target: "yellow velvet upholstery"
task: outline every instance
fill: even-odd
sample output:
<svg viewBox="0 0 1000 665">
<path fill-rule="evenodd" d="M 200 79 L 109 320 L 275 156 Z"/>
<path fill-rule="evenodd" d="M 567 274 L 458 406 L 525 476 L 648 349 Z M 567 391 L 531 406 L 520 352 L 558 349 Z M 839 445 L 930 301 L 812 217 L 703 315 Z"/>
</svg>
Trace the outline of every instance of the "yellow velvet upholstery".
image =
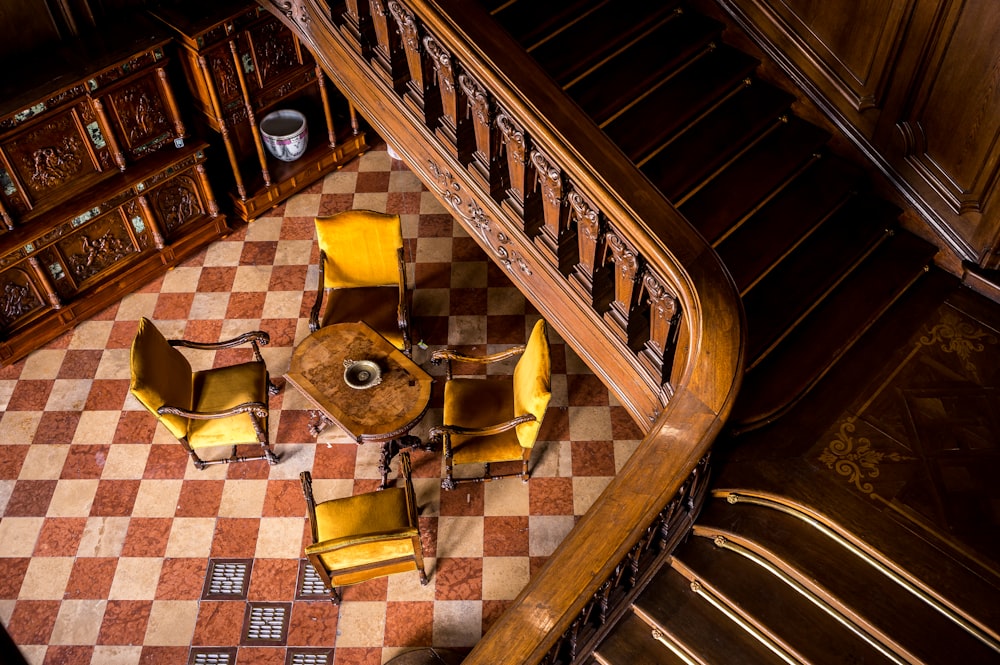
<svg viewBox="0 0 1000 665">
<path fill-rule="evenodd" d="M 311 475 L 308 471 L 300 474 L 309 514 L 313 543 L 306 546 L 305 554 L 324 582 L 333 592 L 333 602 L 340 602 L 336 587 L 353 584 L 375 578 L 416 569 L 423 584 L 427 581 L 424 569 L 415 495 L 412 484 L 409 453 L 403 450 L 399 457 L 405 486 L 392 488 L 316 503 L 313 496 Z"/>
<path fill-rule="evenodd" d="M 130 353 L 130 390 L 139 402 L 158 418 L 181 443 L 199 469 L 208 464 L 265 459 L 272 464 L 278 460 L 270 448 L 267 433 L 267 421 L 269 394 L 276 392 L 257 346 L 269 342 L 266 333 L 256 331 L 226 342 L 204 343 L 166 339 L 150 320 L 144 317 L 139 322 Z M 189 361 L 176 347 L 185 346 L 201 349 L 227 348 L 248 342 L 253 348 L 254 360 L 230 366 L 193 371 Z M 194 451 L 222 446 L 232 447 L 232 454 L 228 458 L 204 460 Z M 251 456 L 237 456 L 237 445 L 258 443 L 262 450 L 260 454 Z"/>
<path fill-rule="evenodd" d="M 364 210 L 350 210 L 333 215 L 315 218 L 315 223 L 321 260 L 321 281 L 310 318 L 311 331 L 336 323 L 363 321 L 408 355 L 411 350 L 409 331 L 409 308 L 403 254 L 403 241 L 399 216 Z"/>
<path fill-rule="evenodd" d="M 446 349 L 435 352 L 431 361 L 449 360 L 449 370 L 444 393 L 443 424 L 431 430 L 431 437 L 441 442 L 446 462 L 446 477 L 441 485 L 446 489 L 452 489 L 457 482 L 490 480 L 517 474 L 525 481 L 529 478 L 528 461 L 551 397 L 551 363 L 544 319 L 535 324 L 527 345 L 489 356 L 471 359 Z M 520 355 L 512 376 L 484 378 L 451 378 L 450 364 L 452 360 L 487 363 L 500 361 L 515 355 Z M 484 477 L 454 478 L 453 465 L 484 464 Z M 491 462 L 522 462 L 520 473 L 489 475 Z"/>
</svg>

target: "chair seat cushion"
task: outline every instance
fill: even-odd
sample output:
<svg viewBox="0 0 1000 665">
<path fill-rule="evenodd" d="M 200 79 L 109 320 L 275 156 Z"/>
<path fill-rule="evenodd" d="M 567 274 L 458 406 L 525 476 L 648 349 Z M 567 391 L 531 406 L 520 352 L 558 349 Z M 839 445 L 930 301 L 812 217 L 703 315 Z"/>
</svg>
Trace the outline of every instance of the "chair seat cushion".
<svg viewBox="0 0 1000 665">
<path fill-rule="evenodd" d="M 514 403 L 511 377 L 491 378 L 486 379 L 458 378 L 446 382 L 445 389 L 443 420 L 444 424 L 469 428 L 481 428 L 495 425 L 511 420 L 514 416 Z M 514 428 L 500 433 L 486 436 L 451 435 L 452 460 L 456 464 L 482 463 L 522 460 L 525 453 Z"/>
<path fill-rule="evenodd" d="M 399 557 L 412 557 L 414 553 L 412 538 L 419 535 L 416 525 L 410 524 L 405 489 L 400 487 L 322 502 L 315 506 L 317 542 L 306 547 L 306 553 L 319 555 L 326 568 L 333 571 L 379 562 Z"/>
<path fill-rule="evenodd" d="M 320 325 L 321 327 L 336 323 L 363 321 L 396 347 L 402 349 L 404 345 L 403 332 L 399 329 L 398 319 L 399 285 L 333 289 L 326 293 L 326 306 Z"/>
<path fill-rule="evenodd" d="M 197 412 L 206 412 L 226 410 L 247 402 L 268 403 L 266 366 L 261 362 L 252 361 L 240 364 L 194 372 L 195 403 L 192 409 Z M 189 445 L 193 448 L 199 448 L 260 442 L 253 422 L 254 416 L 248 412 L 229 417 L 204 420 L 190 419 L 187 436 Z M 263 429 L 267 426 L 266 421 L 259 423 Z"/>
</svg>

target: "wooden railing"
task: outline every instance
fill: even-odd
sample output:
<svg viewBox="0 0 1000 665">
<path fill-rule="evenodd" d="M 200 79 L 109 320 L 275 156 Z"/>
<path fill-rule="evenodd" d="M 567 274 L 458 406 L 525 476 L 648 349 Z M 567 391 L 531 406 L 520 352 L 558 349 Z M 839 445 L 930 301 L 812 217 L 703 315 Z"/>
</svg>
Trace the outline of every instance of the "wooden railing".
<svg viewBox="0 0 1000 665">
<path fill-rule="evenodd" d="M 259 0 L 299 36 L 344 95 L 456 217 L 549 322 L 614 393 L 644 431 L 644 439 L 622 469 L 532 580 L 466 659 L 467 664 L 570 662 L 594 628 L 607 620 L 609 602 L 636 584 L 651 553 L 669 546 L 697 510 L 704 483 L 708 453 L 727 416 L 742 374 L 744 330 L 740 301 L 726 272 L 703 239 L 593 124 L 475 2 L 464 0 Z"/>
</svg>

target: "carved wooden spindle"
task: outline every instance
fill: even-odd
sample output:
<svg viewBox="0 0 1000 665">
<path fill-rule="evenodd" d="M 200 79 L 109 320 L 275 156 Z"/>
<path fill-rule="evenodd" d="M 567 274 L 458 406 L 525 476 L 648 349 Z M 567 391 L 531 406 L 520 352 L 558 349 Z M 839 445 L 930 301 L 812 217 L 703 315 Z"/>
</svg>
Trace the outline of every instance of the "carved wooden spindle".
<svg viewBox="0 0 1000 665">
<path fill-rule="evenodd" d="M 647 272 L 642 278 L 642 293 L 649 305 L 649 337 L 646 341 L 640 354 L 640 358 L 662 385 L 669 382 L 678 335 L 678 331 L 681 314 L 680 306 L 675 295 L 668 291 L 663 282 L 654 274 Z"/>
<path fill-rule="evenodd" d="M 148 199 L 145 195 L 140 195 L 137 199 L 143 211 L 143 217 L 150 231 L 155 247 L 161 251 L 166 247 L 166 243 L 163 231 L 158 221 L 155 213 Z"/>
<path fill-rule="evenodd" d="M 14 229 L 14 221 L 3 201 L 0 197 L 0 221 L 2 221 L 4 227 L 8 230 Z M 0 175 L 2 175 L 4 171 L 0 170 Z M 1 178 L 0 182 L 2 182 Z"/>
<path fill-rule="evenodd" d="M 523 129 L 507 111 L 500 109 L 496 117 L 496 125 L 500 134 L 500 139 L 507 167 L 503 181 L 505 185 L 504 202 L 511 207 L 516 215 L 524 220 L 526 231 L 532 235 L 538 222 L 538 206 L 528 206 L 528 195 L 533 189 L 531 164 L 528 158 L 528 139 Z"/>
<path fill-rule="evenodd" d="M 604 262 L 607 262 L 609 254 L 614 265 L 614 296 L 608 310 L 604 315 L 611 327 L 632 350 L 637 351 L 641 348 L 647 338 L 648 324 L 639 305 L 639 295 L 638 282 L 641 266 L 639 257 L 636 250 L 617 234 L 609 231 L 605 236 L 606 241 Z"/>
<path fill-rule="evenodd" d="M 175 145 L 177 145 L 177 139 L 182 144 L 187 135 L 175 97 L 169 79 L 169 75 L 164 67 L 156 67 L 157 82 L 159 90 L 166 103 L 168 115 L 174 127 L 175 137 Z"/>
<path fill-rule="evenodd" d="M 372 50 L 372 57 L 377 65 L 376 70 L 392 87 L 397 93 L 404 94 L 408 75 L 406 56 L 400 43 L 400 37 L 394 25 L 390 24 L 388 8 L 384 0 L 369 0 L 370 12 L 375 40 Z"/>
<path fill-rule="evenodd" d="M 440 113 L 437 119 L 436 133 L 452 147 L 452 152 L 457 158 L 459 145 L 458 132 L 458 97 L 452 55 L 431 35 L 427 35 L 423 41 L 424 48 L 429 58 L 434 71 L 434 77 L 439 96 Z"/>
<path fill-rule="evenodd" d="M 530 157 L 536 176 L 536 181 L 541 192 L 543 222 L 535 241 L 563 274 L 568 275 L 578 260 L 576 229 L 571 226 L 568 206 L 564 197 L 565 179 L 560 168 L 541 151 L 532 150 Z"/>
<path fill-rule="evenodd" d="M 265 187 L 271 187 L 271 179 L 267 163 L 267 156 L 261 134 L 257 129 L 257 123 L 253 108 L 253 102 L 250 96 L 250 89 L 247 83 L 240 54 L 237 49 L 236 40 L 230 40 L 229 45 L 233 61 L 233 65 L 239 81 L 239 87 L 242 92 L 244 105 L 247 115 L 247 122 L 252 129 L 251 133 L 253 137 L 262 176 Z"/>
<path fill-rule="evenodd" d="M 327 128 L 328 138 L 328 143 L 331 149 L 335 149 L 337 145 L 336 131 L 329 94 L 327 88 L 327 82 L 321 66 L 317 64 L 314 71 L 316 75 Z"/>
<path fill-rule="evenodd" d="M 466 101 L 466 110 L 465 119 L 472 124 L 475 146 L 470 165 L 470 171 L 489 187 L 491 193 L 496 197 L 499 179 L 499 170 L 493 168 L 496 150 L 493 130 L 493 109 L 487 90 L 469 74 L 462 72 L 458 78 L 459 84 Z"/>
<path fill-rule="evenodd" d="M 206 59 L 203 55 L 199 55 L 197 60 L 199 68 L 203 78 L 205 87 L 208 91 L 212 109 L 230 164 L 238 194 L 241 200 L 246 200 L 247 192 L 241 173 L 237 154 L 229 128 L 222 110 L 216 87 L 213 80 L 213 76 Z"/>
<path fill-rule="evenodd" d="M 344 0 L 344 11 L 339 15 L 335 13 L 330 16 L 333 22 L 338 25 L 352 47 L 366 59 L 372 57 L 373 29 L 369 3 L 357 0 Z"/>
<path fill-rule="evenodd" d="M 27 260 L 32 269 L 38 282 L 43 286 L 49 305 L 54 309 L 61 309 L 64 303 L 56 291 L 52 283 L 50 276 L 36 256 L 32 256 Z"/>
<path fill-rule="evenodd" d="M 124 172 L 127 166 L 124 154 L 120 148 L 115 134 L 111 129 L 111 125 L 109 121 L 103 103 L 96 97 L 91 100 L 97 116 L 100 129 L 105 138 L 106 143 L 111 154 L 116 164 L 120 170 Z"/>
<path fill-rule="evenodd" d="M 411 11 L 396 0 L 389 0 L 388 5 L 389 14 L 394 18 L 401 40 L 405 55 L 409 79 L 405 85 L 404 100 L 415 110 L 423 116 L 425 112 L 425 85 L 422 49 L 418 26 L 414 15 Z"/>
<path fill-rule="evenodd" d="M 577 261 L 570 274 L 570 284 L 588 300 L 596 311 L 603 314 L 609 306 L 613 293 L 613 276 L 609 267 L 600 262 L 603 250 L 603 231 L 604 224 L 602 214 L 582 195 L 576 191 L 571 191 L 567 198 L 572 223 L 576 230 L 577 252 Z"/>
<path fill-rule="evenodd" d="M 209 214 L 213 218 L 218 217 L 220 210 L 217 202 L 215 198 L 207 172 L 203 163 L 199 162 L 194 168 L 200 182 L 201 190 L 204 194 L 205 198 L 205 205 Z"/>
</svg>

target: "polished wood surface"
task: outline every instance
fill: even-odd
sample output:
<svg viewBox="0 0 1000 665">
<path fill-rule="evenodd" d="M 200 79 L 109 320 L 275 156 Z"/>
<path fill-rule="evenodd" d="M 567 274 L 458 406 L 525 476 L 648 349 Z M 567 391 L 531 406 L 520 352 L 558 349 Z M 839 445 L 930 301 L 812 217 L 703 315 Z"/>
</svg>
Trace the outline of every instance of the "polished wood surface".
<svg viewBox="0 0 1000 665">
<path fill-rule="evenodd" d="M 402 436 L 420 420 L 429 402 L 433 378 L 409 358 L 365 324 L 360 322 L 326 326 L 308 336 L 295 349 L 286 379 L 328 418 L 361 443 L 365 441 L 384 441 Z M 344 376 L 346 360 L 372 360 L 382 369 L 381 383 L 366 389 L 356 389 L 347 384 Z"/>
</svg>

